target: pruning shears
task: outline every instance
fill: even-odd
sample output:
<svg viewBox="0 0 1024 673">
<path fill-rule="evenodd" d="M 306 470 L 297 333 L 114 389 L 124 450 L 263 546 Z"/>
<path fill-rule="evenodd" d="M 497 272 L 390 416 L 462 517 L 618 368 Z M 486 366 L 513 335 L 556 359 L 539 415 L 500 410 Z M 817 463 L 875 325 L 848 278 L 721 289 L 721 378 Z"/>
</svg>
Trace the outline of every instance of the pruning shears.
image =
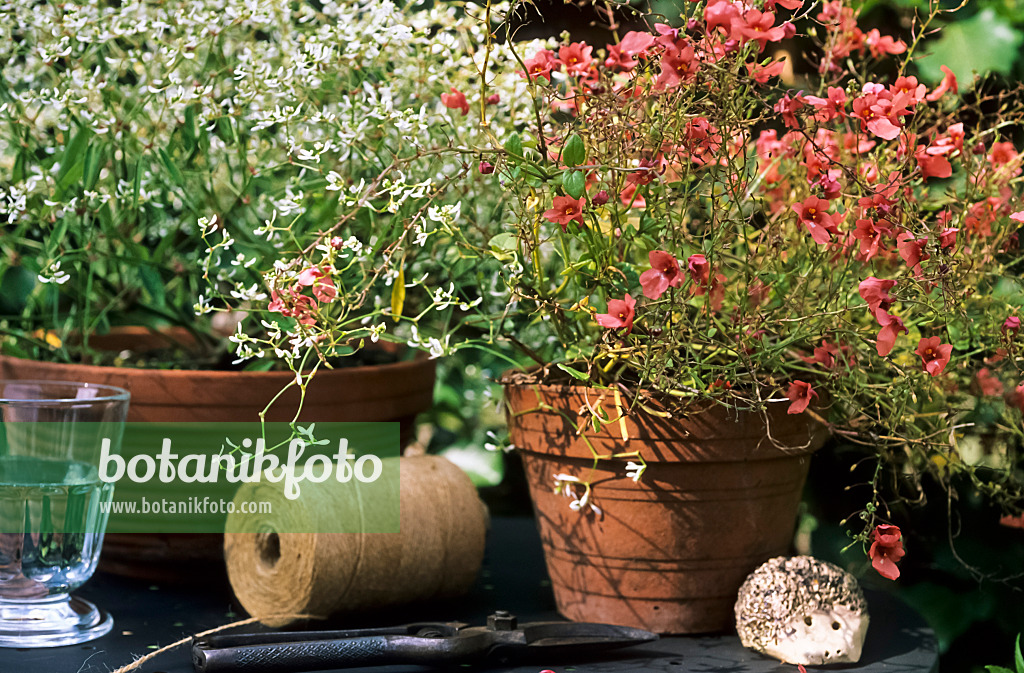
<svg viewBox="0 0 1024 673">
<path fill-rule="evenodd" d="M 471 626 L 457 622 L 424 622 L 392 627 L 335 631 L 289 632 L 209 636 L 192 640 L 192 656 L 195 673 L 295 673 L 343 668 L 400 664 L 434 666 L 503 664 L 512 661 L 519 662 L 540 661 L 568 655 L 580 656 L 657 640 L 658 635 L 640 629 L 606 624 L 565 622 L 537 622 L 517 624 L 516 617 L 502 610 L 488 617 L 486 626 Z"/>
</svg>

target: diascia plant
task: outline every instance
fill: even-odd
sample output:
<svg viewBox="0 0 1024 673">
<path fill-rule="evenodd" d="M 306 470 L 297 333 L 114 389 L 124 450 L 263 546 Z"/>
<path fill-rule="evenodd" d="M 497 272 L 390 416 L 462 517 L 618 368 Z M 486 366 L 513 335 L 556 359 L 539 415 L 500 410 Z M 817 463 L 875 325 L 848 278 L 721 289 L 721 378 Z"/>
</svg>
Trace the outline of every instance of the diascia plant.
<svg viewBox="0 0 1024 673">
<path fill-rule="evenodd" d="M 508 228 L 489 244 L 522 262 L 503 271 L 523 333 L 546 332 L 554 339 L 529 339 L 544 373 L 617 388 L 631 398 L 635 412 L 674 413 L 698 398 L 755 409 L 770 399 L 789 398 L 789 412 L 821 418 L 839 436 L 898 469 L 912 485 L 926 472 L 948 485 L 961 474 L 1009 509 L 1021 508 L 1021 415 L 1024 405 L 1019 338 L 1020 288 L 1021 157 L 1010 135 L 1022 118 L 1019 105 L 997 100 L 965 108 L 952 73 L 930 90 L 908 71 L 912 44 L 857 27 L 855 12 L 838 1 L 813 6 L 799 1 L 750 3 L 711 0 L 690 5 L 680 28 L 656 22 L 649 31 L 630 31 L 602 49 L 574 41 L 527 53 L 518 65 L 531 90 L 536 119 L 504 144 L 494 179 L 510 192 Z M 785 64 L 768 56 L 770 44 L 799 36 L 793 20 L 814 27 L 821 43 L 799 42 L 815 59 L 819 75 L 788 89 L 778 82 Z M 983 452 L 960 450 L 964 433 L 1000 436 Z M 882 503 L 874 501 L 864 511 L 861 539 L 869 542 Z"/>
<path fill-rule="evenodd" d="M 674 414 L 701 400 L 758 410 L 769 400 L 785 398 L 791 414 L 807 414 L 828 424 L 833 433 L 893 469 L 914 494 L 926 473 L 947 486 L 962 477 L 1013 513 L 1022 507 L 1020 454 L 1024 389 L 1020 343 L 1021 157 L 1011 135 L 1022 119 L 1020 105 L 1009 100 L 962 99 L 953 73 L 931 89 L 911 75 L 912 53 L 931 16 L 916 26 L 911 43 L 858 27 L 854 10 L 838 1 L 824 3 L 713 1 L 689 3 L 678 27 L 655 21 L 602 47 L 569 40 L 519 50 L 503 65 L 530 85 L 524 94 L 482 119 L 481 139 L 494 132 L 490 146 L 481 145 L 473 189 L 506 192 L 505 210 L 489 220 L 471 214 L 446 233 L 463 258 L 493 263 L 506 301 L 488 316 L 493 331 L 541 365 L 535 377 L 613 387 L 628 399 L 633 413 Z M 773 44 L 792 39 L 809 54 L 818 74 L 787 87 L 779 81 L 786 64 L 770 56 Z M 856 536 L 869 544 L 886 511 L 877 488 Z M 444 105 L 477 108 L 489 93 L 485 80 L 472 91 L 445 91 Z M 467 297 L 482 298 L 483 288 L 465 287 Z M 982 450 L 964 438 L 988 437 Z"/>
</svg>

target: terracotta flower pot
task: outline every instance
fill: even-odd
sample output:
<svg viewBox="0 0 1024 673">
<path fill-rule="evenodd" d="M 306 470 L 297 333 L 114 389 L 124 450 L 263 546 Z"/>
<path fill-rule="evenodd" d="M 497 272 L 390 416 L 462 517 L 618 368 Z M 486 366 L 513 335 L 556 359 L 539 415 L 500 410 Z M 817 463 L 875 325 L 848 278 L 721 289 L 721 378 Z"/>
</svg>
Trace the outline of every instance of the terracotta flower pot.
<svg viewBox="0 0 1024 673">
<path fill-rule="evenodd" d="M 716 404 L 679 419 L 663 419 L 637 411 L 596 431 L 578 412 L 588 405 L 616 420 L 620 415 L 611 392 L 580 387 L 509 384 L 505 389 L 511 439 L 521 452 L 559 611 L 568 619 L 629 625 L 663 633 L 698 633 L 730 628 L 736 594 L 745 577 L 765 560 L 789 551 L 810 454 L 824 443 L 827 432 L 804 415 L 787 415 L 787 403 L 769 404 L 768 427 L 760 414 L 730 410 Z M 592 499 L 600 513 L 585 505 L 577 512 L 569 507 L 572 498 L 554 491 L 556 474 L 568 474 L 593 484 Z M 594 460 L 593 456 L 638 451 L 649 465 L 638 483 L 626 476 L 626 459 Z M 766 438 L 769 432 L 786 450 L 778 449 Z M 575 497 L 583 496 L 583 488 L 575 486 Z M 577 435 L 576 424 L 585 428 L 581 436 Z"/>
<path fill-rule="evenodd" d="M 0 379 L 25 379 L 82 381 L 119 386 L 132 392 L 128 422 L 257 422 L 259 412 L 295 377 L 290 371 L 257 372 L 201 370 L 161 370 L 42 362 L 0 355 Z M 299 420 L 308 422 L 399 421 L 403 445 L 413 439 L 415 417 L 432 406 L 436 363 L 423 357 L 412 360 L 379 365 L 321 369 L 309 383 Z M 112 534 L 105 536 L 100 566 L 103 570 L 155 580 L 171 580 L 188 577 L 197 566 L 206 566 L 223 561 L 223 536 L 210 534 Z M 120 328 L 110 335 L 93 340 L 92 344 L 114 351 L 129 349 L 144 352 L 186 339 L 185 333 L 164 334 L 144 328 Z M 298 389 L 292 388 L 279 398 L 268 411 L 267 421 L 291 421 L 299 401 Z"/>
</svg>

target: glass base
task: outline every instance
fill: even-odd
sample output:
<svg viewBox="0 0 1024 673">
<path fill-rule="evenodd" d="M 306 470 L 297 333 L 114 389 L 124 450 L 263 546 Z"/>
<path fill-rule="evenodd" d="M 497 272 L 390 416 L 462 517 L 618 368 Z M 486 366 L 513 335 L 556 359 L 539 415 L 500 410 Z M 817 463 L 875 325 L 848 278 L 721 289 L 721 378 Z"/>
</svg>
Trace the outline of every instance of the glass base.
<svg viewBox="0 0 1024 673">
<path fill-rule="evenodd" d="M 0 647 L 34 648 L 51 647 L 77 644 L 98 638 L 108 633 L 113 627 L 112 617 L 89 602 L 73 596 L 64 595 L 32 600 L 0 600 Z"/>
</svg>

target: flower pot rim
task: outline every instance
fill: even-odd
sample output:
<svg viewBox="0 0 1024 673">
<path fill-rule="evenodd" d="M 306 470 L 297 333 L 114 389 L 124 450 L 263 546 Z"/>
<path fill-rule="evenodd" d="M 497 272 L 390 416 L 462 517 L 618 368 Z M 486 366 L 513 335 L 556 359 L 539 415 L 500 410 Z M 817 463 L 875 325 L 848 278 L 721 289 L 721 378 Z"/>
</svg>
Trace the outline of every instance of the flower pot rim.
<svg viewBox="0 0 1024 673">
<path fill-rule="evenodd" d="M 47 361 L 0 353 L 0 358 L 34 363 L 45 371 L 53 371 L 72 366 L 87 375 L 103 376 L 115 371 L 131 377 L 159 374 L 170 379 L 202 377 L 216 379 L 227 378 L 256 381 L 284 380 L 295 378 L 295 373 L 288 369 L 260 371 L 212 369 L 208 368 L 188 369 L 83 364 Z M 411 373 L 433 364 L 426 353 L 418 351 L 412 359 L 386 363 L 329 368 L 322 366 L 316 370 L 316 376 L 338 376 L 335 372 L 358 375 L 373 371 L 399 375 L 403 372 Z M 116 333 L 127 337 L 166 336 L 175 333 L 190 335 L 184 328 L 155 329 L 144 326 L 131 325 L 115 327 Z M 368 347 L 400 354 L 408 349 L 402 345 L 385 342 Z"/>
<path fill-rule="evenodd" d="M 551 364 L 546 365 L 535 365 L 531 367 L 506 370 L 497 381 L 505 388 L 534 388 L 554 393 L 560 392 L 588 390 L 599 391 L 614 391 L 614 387 L 608 386 L 600 387 L 580 381 L 576 382 L 572 381 L 549 383 L 533 381 L 514 380 L 517 378 L 550 366 Z M 792 400 L 787 397 L 773 397 L 761 401 L 766 404 L 775 405 L 788 403 Z M 706 405 L 714 405 L 710 399 L 694 395 L 689 401 Z M 754 411 L 753 409 L 745 408 L 725 402 L 724 406 L 732 410 L 747 411 Z M 649 398 L 647 402 L 661 405 L 657 398 Z M 642 393 L 645 389 L 630 390 L 630 394 Z M 684 400 L 680 399 L 679 403 L 683 406 Z"/>
</svg>

